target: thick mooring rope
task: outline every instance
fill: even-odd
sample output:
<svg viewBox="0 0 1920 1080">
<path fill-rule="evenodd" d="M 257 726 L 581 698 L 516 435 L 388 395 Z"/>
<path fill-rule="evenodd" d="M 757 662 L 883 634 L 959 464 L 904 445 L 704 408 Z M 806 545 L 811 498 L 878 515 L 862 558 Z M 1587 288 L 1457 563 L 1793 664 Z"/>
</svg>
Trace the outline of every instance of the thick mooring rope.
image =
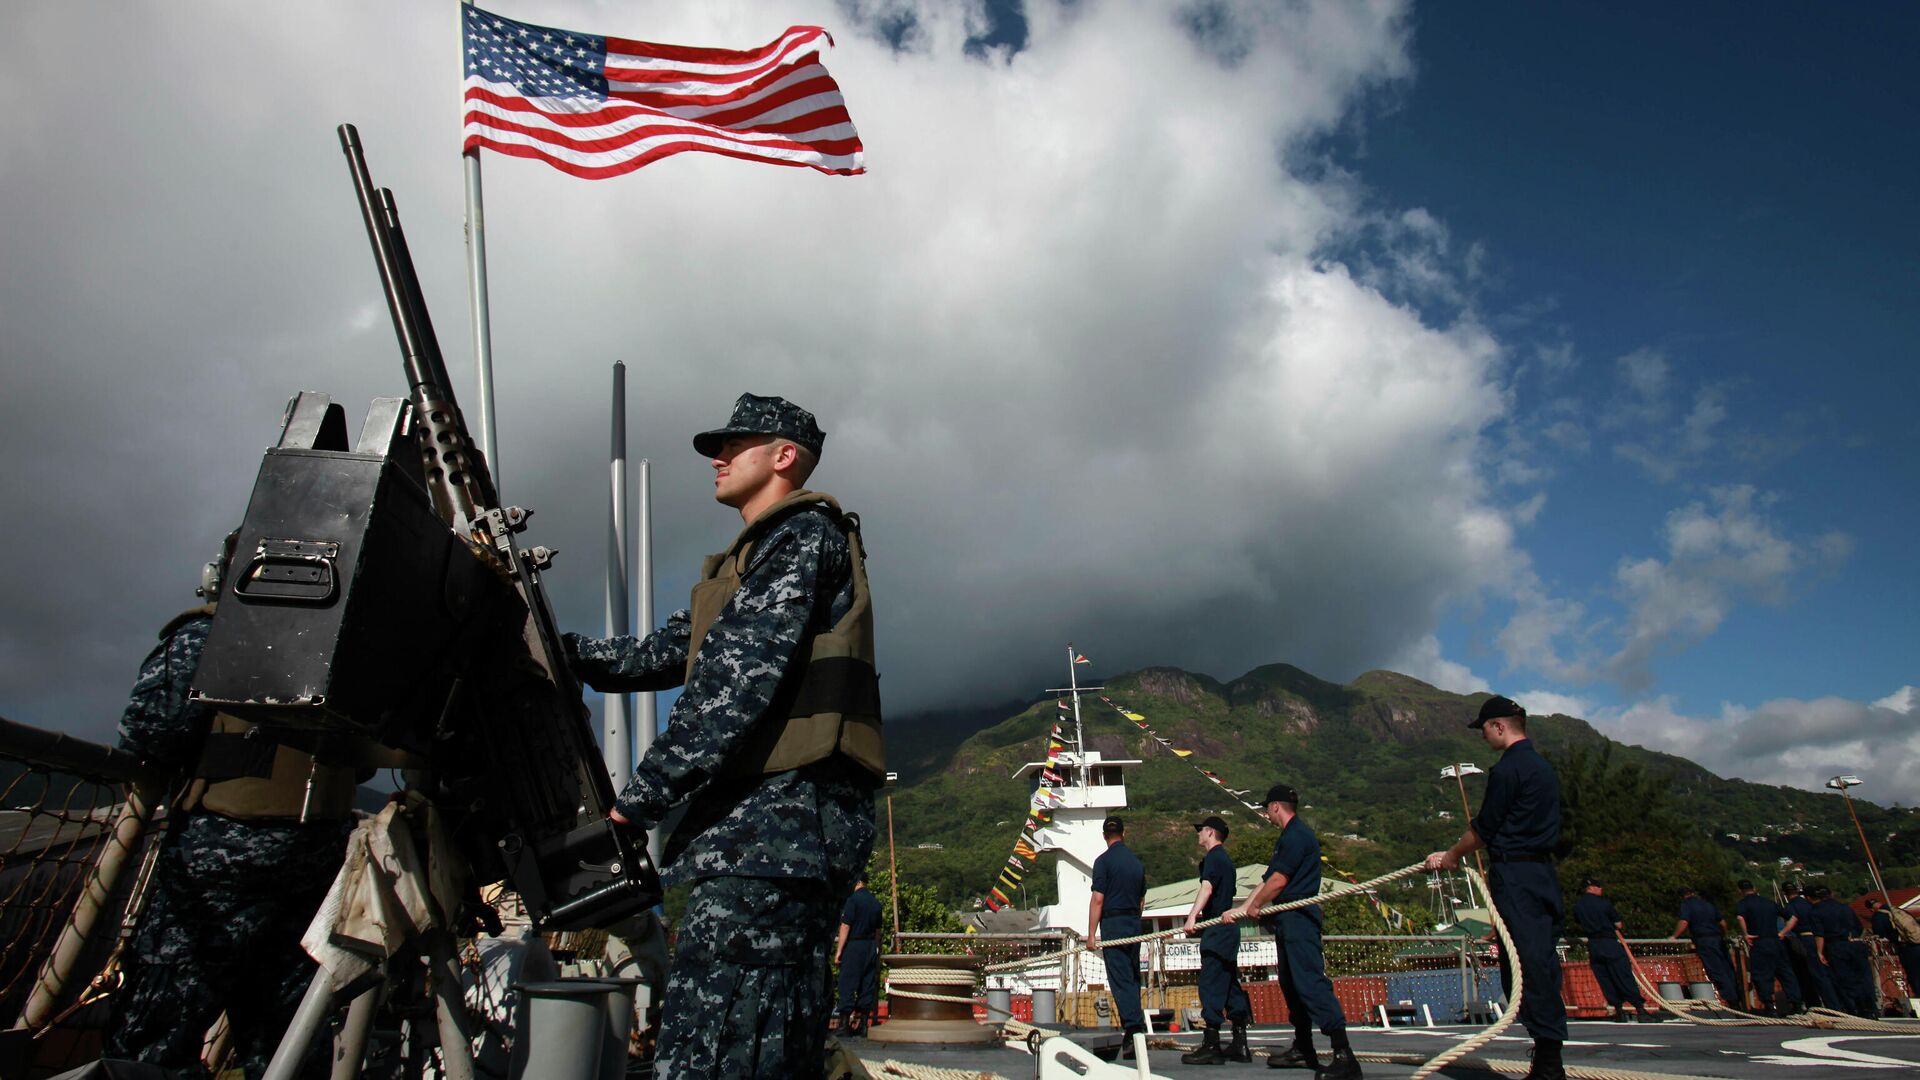
<svg viewBox="0 0 1920 1080">
<path fill-rule="evenodd" d="M 1532 1068 L 1529 1062 L 1469 1056 L 1505 1031 L 1517 1017 L 1525 983 L 1510 931 L 1496 907 L 1489 907 L 1489 916 L 1510 964 L 1512 979 L 1508 1004 L 1500 1017 L 1482 1031 L 1430 1058 L 1409 1054 L 1355 1052 L 1356 1059 L 1369 1063 L 1417 1066 L 1410 1080 L 1422 1080 L 1449 1066 L 1522 1076 Z M 1916 1033 L 1920 1026 L 1870 1020 L 1827 1009 L 1815 1009 L 1799 1018 L 1768 1018 L 1703 1003 L 1683 1006 L 1665 999 L 1629 949 L 1628 954 L 1638 983 L 1662 1008 L 1690 1022 L 1711 1026 L 1781 1026 Z M 895 981 L 921 985 L 974 987 L 977 978 L 972 971 L 937 968 L 897 968 L 890 970 L 888 995 L 972 1005 L 981 1003 L 981 996 L 926 993 L 893 988 Z M 1017 970 L 1045 964 L 1079 953 L 1185 935 L 1184 927 L 1073 946 L 1041 955 L 986 966 L 985 972 Z M 1424 863 L 1417 863 L 1355 885 L 1344 885 L 1314 897 L 1258 908 L 1254 919 L 1365 893 L 1383 884 L 1424 871 Z M 866 1063 L 876 1076 L 918 1080 L 1006 1080 L 996 1074 L 948 1069 L 890 1060 L 878 1064 Z M 1571 1080 L 1726 1080 L 1721 1078 L 1580 1065 L 1563 1066 Z M 1048 1030 L 1016 1019 L 999 1022 L 1009 1037 L 1025 1039 Z M 1733 1019 L 1695 1015 L 1694 1008 L 1715 1008 L 1732 1014 Z M 1489 896 L 1486 881 L 1475 869 L 1464 865 L 1461 869 Z M 1173 1040 L 1157 1039 L 1150 1044 L 1159 1049 L 1181 1049 Z M 1196 923 L 1196 931 L 1226 922 L 1223 916 Z M 1253 1050 L 1255 1057 L 1271 1056 L 1272 1050 Z"/>
<path fill-rule="evenodd" d="M 1252 918 L 1263 918 L 1269 915 L 1323 904 L 1327 901 L 1366 893 L 1383 884 L 1423 871 L 1425 863 L 1417 863 L 1355 885 L 1345 884 L 1316 896 L 1259 908 Z M 1082 944 L 1039 955 L 987 966 L 988 973 L 1021 969 L 1067 957 L 1074 954 L 1090 951 L 1090 946 Z M 1092 949 L 1102 949 L 1147 942 L 1158 939 L 1185 935 L 1184 927 L 1126 937 L 1100 940 Z M 1224 914 L 1195 924 L 1195 930 L 1203 930 L 1226 922 Z"/>
<path fill-rule="evenodd" d="M 1480 1033 L 1428 1060 L 1417 1069 L 1411 1080 L 1421 1080 L 1490 1041 L 1509 1026 L 1517 1016 L 1522 999 L 1523 981 L 1519 957 L 1509 930 L 1495 905 L 1489 904 L 1487 911 L 1505 952 L 1512 978 L 1508 1005 L 1499 1018 Z M 1472 867 L 1462 865 L 1462 869 L 1480 890 L 1483 896 L 1491 897 L 1492 893 L 1483 877 Z"/>
<path fill-rule="evenodd" d="M 1528 1062 L 1468 1057 L 1500 1034 L 1516 1019 L 1524 985 L 1517 961 L 1512 965 L 1513 981 L 1507 1007 L 1495 1022 L 1466 1040 L 1431 1057 L 1367 1052 L 1355 1056 L 1370 1063 L 1416 1065 L 1412 1080 L 1422 1080 L 1451 1065 L 1506 1074 L 1524 1075 L 1531 1067 Z M 979 997 L 909 991 L 894 988 L 895 981 L 920 985 L 973 987 L 976 978 L 970 971 L 930 968 L 895 968 L 889 971 L 889 995 L 972 1005 L 981 1002 Z M 1264 906 L 1253 914 L 1256 919 L 1285 911 L 1296 910 L 1355 895 L 1425 870 L 1423 861 L 1357 884 L 1339 887 L 1310 898 Z M 1185 935 L 1183 927 L 1128 937 L 1102 940 L 1096 946 L 1078 945 L 1037 956 L 986 966 L 985 972 L 1016 970 L 1048 963 L 1079 953 Z M 947 1070 L 891 1060 L 867 1066 L 878 1076 L 920 1080 L 1003 1080 L 992 1074 Z M 1719 1080 L 1715 1078 L 1581 1066 L 1566 1066 L 1567 1075 L 1575 1080 Z M 1507 956 L 1518 959 L 1510 931 L 1495 908 L 1488 912 Z M 1008 1035 L 1022 1039 L 1047 1030 L 1019 1020 L 1000 1022 Z M 1486 895 L 1486 882 L 1472 867 L 1462 868 Z M 1196 923 L 1196 931 L 1226 922 L 1223 916 Z M 1154 1047 L 1177 1050 L 1181 1045 L 1170 1040 L 1154 1040 Z M 1257 1050 L 1254 1056 L 1270 1056 L 1271 1051 Z"/>
<path fill-rule="evenodd" d="M 876 1080 L 980 1080 L 1010 1080 L 1000 1074 L 973 1070 L 953 1069 L 888 1059 L 877 1063 L 862 1059 L 862 1064 Z"/>
<path fill-rule="evenodd" d="M 1768 1017 L 1751 1014 L 1724 1004 L 1690 1001 L 1678 1003 L 1665 998 L 1621 935 L 1620 940 L 1643 996 L 1652 999 L 1662 1008 L 1680 1018 L 1702 1026 L 1739 1027 L 1765 1026 L 1889 1032 L 1912 1035 L 1920 1032 L 1920 1025 L 1891 1023 L 1862 1017 L 1822 1007 L 1814 1007 L 1794 1017 Z M 1698 1015 L 1702 1009 L 1728 1013 L 1732 1018 Z"/>
</svg>

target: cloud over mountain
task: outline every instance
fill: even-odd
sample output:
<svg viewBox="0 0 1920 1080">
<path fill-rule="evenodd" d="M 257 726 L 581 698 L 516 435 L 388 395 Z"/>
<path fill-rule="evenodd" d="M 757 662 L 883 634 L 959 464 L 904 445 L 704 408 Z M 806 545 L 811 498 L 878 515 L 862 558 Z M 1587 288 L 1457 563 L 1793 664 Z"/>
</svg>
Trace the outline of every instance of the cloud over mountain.
<svg viewBox="0 0 1920 1080">
<path fill-rule="evenodd" d="M 1517 694 L 1516 699 L 1536 714 L 1560 713 L 1585 718 L 1610 737 L 1688 758 L 1726 777 L 1819 790 L 1828 778 L 1843 773 L 1858 774 L 1868 781 L 1860 796 L 1884 805 L 1920 803 L 1920 689 L 1907 685 L 1872 703 L 1832 696 L 1808 700 L 1780 698 L 1753 707 L 1725 702 L 1717 714 L 1691 715 L 1676 708 L 1671 696 L 1658 696 L 1623 708 L 1598 705 L 1583 698 L 1539 691 Z"/>
</svg>

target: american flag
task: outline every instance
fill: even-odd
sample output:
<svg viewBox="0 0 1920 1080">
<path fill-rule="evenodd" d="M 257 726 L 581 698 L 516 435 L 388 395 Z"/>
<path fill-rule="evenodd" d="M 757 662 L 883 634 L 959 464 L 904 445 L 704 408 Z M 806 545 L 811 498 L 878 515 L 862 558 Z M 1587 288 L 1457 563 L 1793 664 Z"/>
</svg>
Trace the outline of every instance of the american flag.
<svg viewBox="0 0 1920 1080">
<path fill-rule="evenodd" d="M 572 175 L 593 180 L 620 175 L 675 153 L 701 151 L 846 175 L 864 173 L 862 147 L 838 87 L 819 60 L 820 49 L 833 43 L 822 27 L 793 27 L 762 49 L 743 50 L 690 48 L 607 37 L 526 24 L 463 4 L 464 88 L 464 150 L 484 147 L 500 153 L 544 161 Z"/>
</svg>

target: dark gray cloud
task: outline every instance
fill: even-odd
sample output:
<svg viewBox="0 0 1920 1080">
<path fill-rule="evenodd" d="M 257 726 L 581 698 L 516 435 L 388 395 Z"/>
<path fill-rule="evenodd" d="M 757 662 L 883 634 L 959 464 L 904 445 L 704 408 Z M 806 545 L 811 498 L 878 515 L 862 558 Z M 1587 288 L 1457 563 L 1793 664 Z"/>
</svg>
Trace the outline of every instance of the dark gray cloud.
<svg viewBox="0 0 1920 1080">
<path fill-rule="evenodd" d="M 696 562 L 735 528 L 687 440 L 745 390 L 786 395 L 817 411 L 830 436 L 818 482 L 867 520 L 891 707 L 949 706 L 1044 683 L 1069 638 L 1108 670 L 1156 661 L 1227 674 L 1282 658 L 1336 678 L 1390 664 L 1463 688 L 1480 680 L 1441 654 L 1432 632 L 1443 609 L 1531 574 L 1513 529 L 1539 508 L 1493 428 L 1506 416 L 1510 370 L 1501 342 L 1465 308 L 1440 316 L 1412 306 L 1464 296 L 1442 224 L 1419 210 L 1383 219 L 1345 176 L 1290 173 L 1288 151 L 1339 125 L 1411 70 L 1400 6 L 1212 4 L 1233 50 L 1157 5 L 1034 5 L 1020 53 L 968 54 L 979 26 L 961 4 L 885 4 L 915 28 L 904 40 L 847 32 L 829 58 L 867 143 L 871 175 L 848 180 L 688 154 L 615 181 L 583 182 L 530 162 L 486 158 L 503 492 L 538 509 L 533 538 L 563 551 L 551 582 L 563 623 L 590 630 L 600 618 L 608 366 L 629 363 L 634 450 L 655 461 L 660 612 L 674 608 Z M 0 51 L 0 205 L 4 487 L 21 551 L 0 570 L 0 708 L 19 719 L 100 736 L 156 626 L 190 600 L 198 564 L 241 513 L 260 454 L 293 390 L 327 391 L 359 418 L 370 398 L 404 389 L 332 125 L 358 123 L 378 182 L 394 187 L 460 391 L 470 410 L 453 16 L 446 8 L 366 5 L 37 6 L 14 12 Z M 522 2 L 511 13 L 532 22 L 695 43 L 763 42 L 790 22 L 837 23 L 832 5 L 691 4 L 627 15 L 587 5 Z M 1409 240 L 1355 270 L 1338 258 L 1385 221 Z"/>
</svg>

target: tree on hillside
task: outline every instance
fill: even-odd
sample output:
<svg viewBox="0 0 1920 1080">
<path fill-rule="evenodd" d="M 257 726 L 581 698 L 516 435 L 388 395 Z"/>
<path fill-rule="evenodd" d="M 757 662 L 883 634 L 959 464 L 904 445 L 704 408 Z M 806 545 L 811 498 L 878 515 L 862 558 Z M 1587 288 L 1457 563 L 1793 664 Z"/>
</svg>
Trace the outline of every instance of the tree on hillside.
<svg viewBox="0 0 1920 1080">
<path fill-rule="evenodd" d="M 951 909 L 942 902 L 936 889 L 926 885 L 912 883 L 903 879 L 900 884 L 900 930 L 904 933 L 962 933 L 965 927 Z M 882 941 L 884 950 L 890 947 L 893 897 L 885 850 L 877 847 L 868 863 L 868 886 L 881 905 L 883 926 Z"/>
<path fill-rule="evenodd" d="M 1601 879 L 1624 919 L 1628 936 L 1664 936 L 1672 930 L 1681 887 L 1693 887 L 1727 914 L 1736 896 L 1728 857 L 1699 826 L 1674 811 L 1666 783 L 1631 763 L 1613 764 L 1610 744 L 1595 752 L 1577 747 L 1551 759 L 1562 787 L 1563 838 L 1572 850 L 1560 864 L 1559 875 L 1569 909 L 1589 876 Z"/>
</svg>

